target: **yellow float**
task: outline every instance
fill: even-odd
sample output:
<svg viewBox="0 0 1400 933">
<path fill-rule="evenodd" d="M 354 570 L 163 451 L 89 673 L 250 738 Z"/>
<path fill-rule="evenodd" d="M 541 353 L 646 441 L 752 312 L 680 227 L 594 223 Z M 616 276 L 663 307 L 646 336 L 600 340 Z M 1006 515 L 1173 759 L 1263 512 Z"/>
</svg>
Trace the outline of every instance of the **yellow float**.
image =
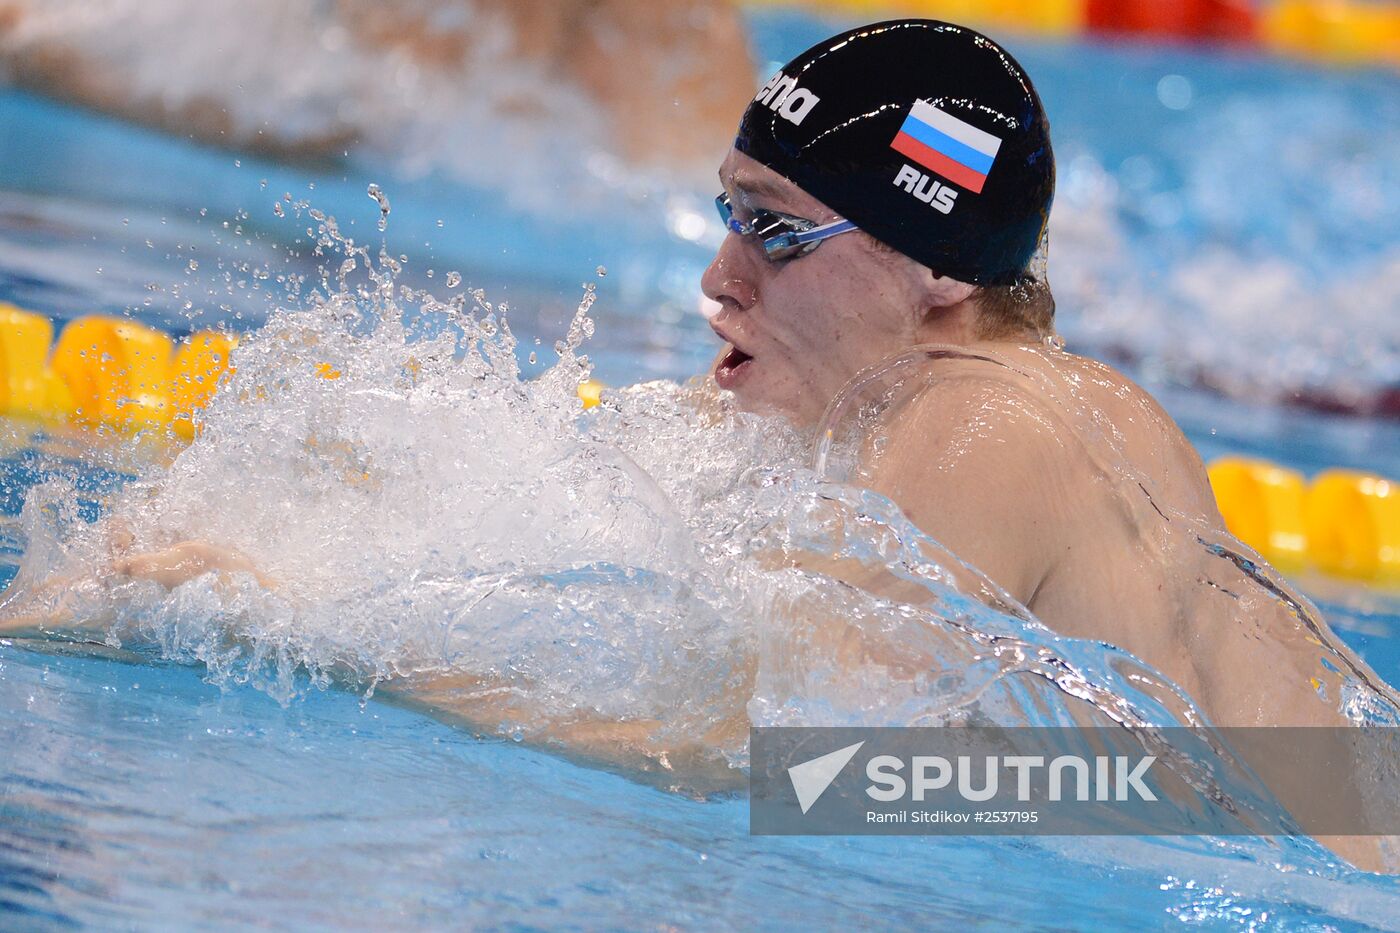
<svg viewBox="0 0 1400 933">
<path fill-rule="evenodd" d="M 577 394 L 582 403 L 585 410 L 595 407 L 600 403 L 601 394 L 605 387 L 602 383 L 595 380 L 590 379 L 581 383 L 577 390 Z"/>
<path fill-rule="evenodd" d="M 168 335 L 136 322 L 102 317 L 88 317 L 75 320 L 65 326 L 53 351 L 50 367 L 70 390 L 73 404 L 72 419 L 86 425 L 109 425 L 132 429 L 168 424 L 172 413 L 170 403 L 170 367 L 174 343 Z"/>
<path fill-rule="evenodd" d="M 24 311 L 10 304 L 0 302 L 0 412 L 26 417 L 44 417 L 71 411 L 72 403 L 67 387 L 47 365 L 48 356 L 54 327 L 47 317 Z"/>
<path fill-rule="evenodd" d="M 1306 494 L 1306 483 L 1301 473 L 1265 461 L 1238 457 L 1228 457 L 1214 462 L 1209 471 L 1209 478 L 1222 516 L 1231 533 L 1258 551 L 1283 572 L 1295 572 L 1302 569 L 1307 563 L 1308 540 L 1304 517 Z"/>
<path fill-rule="evenodd" d="M 205 405 L 228 368 L 229 354 L 238 341 L 234 336 L 216 332 L 197 333 L 177 345 L 168 334 L 131 320 L 98 316 L 85 317 L 69 322 L 53 342 L 54 325 L 48 318 L 0 302 L 0 414 L 131 430 L 172 427 L 177 435 L 188 438 L 194 434 L 193 413 Z"/>
<path fill-rule="evenodd" d="M 196 431 L 195 413 L 209 402 L 222 378 L 233 372 L 230 362 L 230 354 L 238 343 L 237 337 L 217 332 L 201 332 L 193 335 L 176 350 L 172 365 L 171 395 L 172 411 L 170 424 L 179 437 L 191 439 Z"/>
<path fill-rule="evenodd" d="M 1324 471 L 1307 484 L 1299 473 L 1261 460 L 1230 457 L 1213 462 L 1208 472 L 1220 511 L 1230 532 L 1282 570 L 1292 573 L 1310 566 L 1329 575 L 1376 584 L 1391 585 L 1400 583 L 1400 487 L 1386 478 L 1354 470 L 1332 469 Z"/>
<path fill-rule="evenodd" d="M 1355 471 L 1335 469 L 1325 471 L 1312 482 L 1307 501 L 1306 518 L 1311 558 L 1319 569 L 1332 575 L 1389 584 L 1400 582 L 1400 490 L 1395 483 L 1380 477 Z"/>
</svg>

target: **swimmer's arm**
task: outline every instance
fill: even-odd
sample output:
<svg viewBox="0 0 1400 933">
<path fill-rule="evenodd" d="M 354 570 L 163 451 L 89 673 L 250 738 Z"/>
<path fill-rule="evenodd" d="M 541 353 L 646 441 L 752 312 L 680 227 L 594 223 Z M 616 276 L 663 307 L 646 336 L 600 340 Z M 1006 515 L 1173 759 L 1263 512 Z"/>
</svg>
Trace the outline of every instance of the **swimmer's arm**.
<svg viewBox="0 0 1400 933">
<path fill-rule="evenodd" d="M 737 685 L 724 699 L 721 711 L 705 725 L 692 730 L 673 730 L 657 719 L 616 720 L 585 712 L 566 716 L 544 711 L 524 689 L 497 678 L 467 674 L 412 676 L 383 685 L 379 690 L 391 701 L 483 735 L 504 735 L 507 724 L 527 742 L 587 763 L 625 770 L 628 774 L 646 773 L 667 784 L 702 793 L 730 789 L 739 785 L 743 774 L 730 766 L 722 750 L 742 747 L 750 723 L 745 706 L 752 686 Z"/>
<path fill-rule="evenodd" d="M 0 607 L 0 637 L 7 636 L 38 638 L 54 636 L 78 638 L 105 630 L 111 620 L 111 614 L 81 615 L 74 611 L 75 594 L 84 586 L 90 582 L 88 578 L 67 577 L 57 581 L 51 581 L 38 590 L 12 596 Z M 62 592 L 54 593 L 54 588 L 62 588 Z"/>
<path fill-rule="evenodd" d="M 250 573 L 265 589 L 277 589 L 277 582 L 264 574 L 244 555 L 235 550 L 206 542 L 190 540 L 161 551 L 116 556 L 100 571 L 55 578 L 8 598 L 0 608 L 0 634 L 23 635 L 79 635 L 105 630 L 111 622 L 111 613 L 81 614 L 75 611 L 84 593 L 100 588 L 117 579 L 151 580 L 170 590 L 207 573 L 216 573 L 221 583 L 227 586 L 233 573 Z"/>
<path fill-rule="evenodd" d="M 119 557 L 112 562 L 112 572 L 119 576 L 155 581 L 167 589 L 173 589 L 190 580 L 211 572 L 218 573 L 221 582 L 228 582 L 229 575 L 235 573 L 250 573 L 262 588 L 273 590 L 278 588 L 278 582 L 261 572 L 250 559 L 237 550 L 203 541 L 189 540 L 162 551 Z"/>
</svg>

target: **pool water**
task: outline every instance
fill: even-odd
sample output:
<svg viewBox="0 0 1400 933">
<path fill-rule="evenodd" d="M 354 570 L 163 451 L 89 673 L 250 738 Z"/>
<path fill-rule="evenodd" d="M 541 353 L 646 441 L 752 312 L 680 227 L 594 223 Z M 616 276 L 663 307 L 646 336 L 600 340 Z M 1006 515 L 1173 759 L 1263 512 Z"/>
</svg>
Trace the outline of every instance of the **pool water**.
<svg viewBox="0 0 1400 933">
<path fill-rule="evenodd" d="M 769 929 L 850 926 L 937 928 L 966 924 L 1082 929 L 1173 925 L 1396 928 L 1400 884 L 1346 868 L 1309 840 L 880 838 L 751 838 L 742 797 L 697 800 L 536 751 L 505 738 L 481 739 L 380 701 L 299 681 L 294 699 L 142 655 L 93 658 L 18 642 L 0 644 L 0 927 L 15 929 L 238 926 Z M 1400 327 L 1389 313 L 1400 287 L 1397 77 L 1383 72 L 1318 72 L 1297 65 L 1175 50 L 1011 43 L 1039 84 L 1055 126 L 1061 173 L 1051 268 L 1070 348 L 1111 352 L 1158 395 L 1207 459 L 1225 453 L 1254 453 L 1309 472 L 1338 464 L 1400 475 L 1400 422 L 1276 405 L 1278 398 L 1373 400 L 1397 383 Z M 562 336 L 585 280 L 598 285 L 597 336 L 586 348 L 608 384 L 686 377 L 704 366 L 715 345 L 693 305 L 707 245 L 676 234 L 707 201 L 703 190 L 617 195 L 612 213 L 529 210 L 508 195 L 439 174 L 406 178 L 350 155 L 333 165 L 278 165 L 169 138 L 12 90 L 0 94 L 0 298 L 58 317 L 123 312 L 181 334 L 217 322 L 254 329 L 286 295 L 283 276 L 313 273 L 301 225 L 270 210 L 284 191 L 309 200 L 377 244 L 370 180 L 390 194 L 389 248 L 409 256 L 404 280 L 434 289 L 452 269 L 496 300 L 510 300 L 521 360 Z M 5 421 L 0 546 L 8 579 L 26 545 L 17 517 L 27 491 L 56 476 L 72 482 L 76 520 L 91 520 L 129 478 L 162 463 L 170 451 Z M 1310 578 L 1302 581 L 1340 635 L 1391 683 L 1400 683 L 1400 599 Z M 758 59 L 780 61 L 834 29 L 810 16 L 765 14 L 752 19 Z"/>
</svg>

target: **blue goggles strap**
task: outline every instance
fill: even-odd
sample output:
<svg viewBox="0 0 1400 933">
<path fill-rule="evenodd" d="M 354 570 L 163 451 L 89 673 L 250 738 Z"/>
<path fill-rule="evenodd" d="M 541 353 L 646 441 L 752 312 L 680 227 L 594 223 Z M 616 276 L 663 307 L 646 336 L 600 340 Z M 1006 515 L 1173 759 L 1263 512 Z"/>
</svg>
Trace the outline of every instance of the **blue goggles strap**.
<svg viewBox="0 0 1400 933">
<path fill-rule="evenodd" d="M 793 230 L 762 239 L 762 245 L 770 256 L 778 251 L 815 244 L 829 237 L 857 229 L 853 222 L 842 218 L 829 223 L 800 230 Z M 734 217 L 727 195 L 721 194 L 716 200 L 716 205 L 727 228 L 737 234 L 747 236 L 755 233 L 752 222 L 745 224 Z M 791 221 L 811 223 L 791 217 Z M 786 215 L 777 215 L 786 220 Z"/>
<path fill-rule="evenodd" d="M 765 250 L 770 256 L 776 252 L 801 247 L 809 247 L 829 237 L 856 229 L 854 222 L 843 219 L 804 231 L 794 231 L 776 235 L 763 240 L 762 244 Z"/>
<path fill-rule="evenodd" d="M 794 243 L 803 244 L 816 241 L 855 229 L 856 225 L 848 220 L 842 219 L 827 224 L 815 227 L 808 231 L 792 234 L 795 238 Z"/>
</svg>

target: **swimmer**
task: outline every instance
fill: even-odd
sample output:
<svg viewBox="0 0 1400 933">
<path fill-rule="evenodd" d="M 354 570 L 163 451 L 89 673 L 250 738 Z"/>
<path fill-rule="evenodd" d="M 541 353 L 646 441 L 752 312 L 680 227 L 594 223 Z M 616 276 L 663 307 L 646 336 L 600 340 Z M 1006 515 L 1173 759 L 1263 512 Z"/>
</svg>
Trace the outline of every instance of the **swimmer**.
<svg viewBox="0 0 1400 933">
<path fill-rule="evenodd" d="M 1329 630 L 1311 607 L 1290 597 L 1225 530 L 1200 459 L 1168 415 L 1146 393 L 1109 366 L 1065 351 L 1054 330 L 1055 306 L 1046 275 L 1046 233 L 1055 183 L 1047 117 L 1029 79 L 1009 54 L 983 35 L 944 22 L 906 20 L 855 29 L 820 44 L 784 66 L 746 107 L 733 148 L 720 166 L 717 206 L 729 231 L 701 282 L 716 310 L 709 323 L 724 343 L 709 377 L 746 409 L 779 414 L 801 426 L 842 432 L 844 409 L 872 410 L 850 479 L 887 496 L 922 530 L 979 572 L 994 605 L 1019 604 L 1058 633 L 1117 645 L 1161 671 L 1188 692 L 1211 723 L 1219 726 L 1348 725 L 1357 689 L 1396 701 L 1390 689 Z M 643 769 L 724 768 L 713 753 L 746 732 L 751 669 L 699 735 L 678 742 L 649 721 L 561 720 L 543 725 L 538 736 L 589 757 Z M 404 701 L 479 726 L 533 719 L 510 687 L 463 675 L 390 684 Z M 205 574 L 257 573 L 246 557 L 212 544 L 191 541 L 154 553 L 132 554 L 116 539 L 111 571 L 171 588 Z M 829 617 L 814 621 L 812 637 L 843 645 L 864 638 L 851 663 L 915 664 Z M 26 616 L 15 606 L 0 631 L 100 631 L 104 620 L 76 617 L 61 608 Z M 901 598 L 905 595 L 883 575 L 806 554 L 795 565 Z M 1372 845 L 1328 840 L 1357 863 L 1377 864 Z"/>
<path fill-rule="evenodd" d="M 747 409 L 782 413 L 797 423 L 816 426 L 834 399 L 863 380 L 883 386 L 902 379 L 906 390 L 887 407 L 855 474 L 860 483 L 890 497 L 921 529 L 977 568 L 1057 633 L 1113 643 L 1147 661 L 1189 692 L 1217 726 L 1316 725 L 1344 722 L 1342 714 L 1312 687 L 1320 637 L 1342 667 L 1381 689 L 1381 681 L 1310 616 L 1302 617 L 1203 541 L 1228 540 L 1201 459 L 1172 420 L 1148 394 L 1106 364 L 1067 352 L 1054 331 L 1055 304 L 1046 275 L 1046 230 L 1054 189 L 1054 162 L 1046 115 L 1029 79 L 1007 52 L 975 32 L 931 21 L 904 21 L 855 30 L 813 48 L 783 67 L 745 111 L 735 144 L 720 168 L 719 210 L 730 231 L 701 282 L 717 309 L 709 323 L 725 344 L 712 369 L 715 380 Z"/>
<path fill-rule="evenodd" d="M 0 0 L 0 76 L 41 93 L 218 145 L 293 156 L 340 156 L 343 150 L 363 142 L 403 155 L 404 144 L 431 143 L 451 121 L 476 119 L 464 106 L 483 102 L 501 119 L 553 120 L 573 140 L 590 139 L 631 163 L 697 177 L 711 172 L 735 112 L 751 94 L 751 63 L 738 13 L 727 0 L 404 0 L 336 0 L 330 3 L 290 4 L 269 0 L 193 4 L 134 0 Z M 430 112 L 430 133 L 412 120 L 415 110 Z"/>
<path fill-rule="evenodd" d="M 1351 682 L 1393 700 L 1392 690 L 1332 633 L 1313 608 L 1285 596 L 1226 533 L 1201 459 L 1169 416 L 1146 392 L 1106 364 L 1067 352 L 1054 330 L 1055 305 L 1046 274 L 1047 227 L 1055 183 L 1048 120 L 1029 78 L 1009 54 L 985 37 L 953 25 L 915 19 L 852 30 L 804 52 L 773 76 L 745 112 L 733 148 L 720 167 L 719 211 L 730 232 L 701 281 L 716 308 L 709 325 L 725 343 L 714 364 L 714 380 L 750 410 L 782 413 L 797 423 L 839 431 L 828 416 L 860 400 L 860 385 L 871 385 L 883 406 L 850 479 L 890 497 L 912 521 L 1060 634 L 1111 643 L 1144 660 L 1183 687 L 1216 726 L 1340 726 L 1353 722 L 1340 701 Z M 797 563 L 877 591 L 890 584 L 874 574 L 813 557 Z M 1362 864 L 1380 864 L 1371 841 L 1329 839 L 1325 842 Z"/>
</svg>

